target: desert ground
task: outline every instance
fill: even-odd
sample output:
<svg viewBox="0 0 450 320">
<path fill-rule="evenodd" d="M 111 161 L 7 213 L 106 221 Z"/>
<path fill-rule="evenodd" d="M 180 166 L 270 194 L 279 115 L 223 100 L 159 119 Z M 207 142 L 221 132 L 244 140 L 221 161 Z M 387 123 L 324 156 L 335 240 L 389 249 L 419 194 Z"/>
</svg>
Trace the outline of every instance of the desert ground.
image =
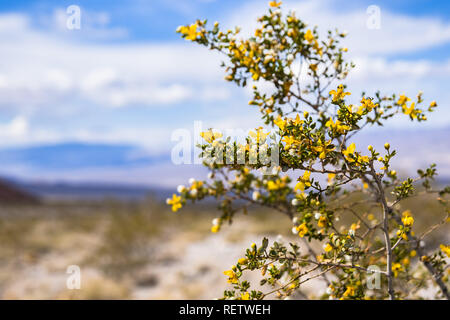
<svg viewBox="0 0 450 320">
<path fill-rule="evenodd" d="M 211 220 L 219 214 L 213 203 L 204 205 L 191 205 L 175 214 L 161 201 L 149 197 L 144 201 L 130 202 L 107 199 L 100 201 L 42 201 L 38 204 L 16 204 L 0 205 L 0 298 L 7 299 L 212 299 L 222 297 L 223 290 L 231 288 L 222 272 L 230 268 L 245 252 L 252 242 L 259 243 L 264 235 L 272 241 L 300 241 L 290 233 L 292 225 L 288 218 L 279 213 L 255 208 L 246 215 L 239 214 L 232 225 L 226 226 L 217 234 L 210 233 Z M 439 206 L 429 199 L 425 201 L 411 200 L 411 205 L 418 216 L 419 231 L 436 222 L 444 213 L 439 211 Z M 304 286 L 300 292 L 291 298 L 318 298 L 325 289 L 323 282 L 318 279 Z M 81 273 L 80 289 L 67 288 L 68 267 L 72 265 L 79 266 Z M 434 249 L 445 239 L 449 239 L 449 228 L 445 227 L 437 231 L 434 237 L 427 240 L 427 247 Z M 255 281 L 261 276 L 257 273 L 248 276 Z M 342 225 L 346 223 L 347 217 L 342 217 Z M 317 248 L 322 244 L 314 243 Z"/>
</svg>

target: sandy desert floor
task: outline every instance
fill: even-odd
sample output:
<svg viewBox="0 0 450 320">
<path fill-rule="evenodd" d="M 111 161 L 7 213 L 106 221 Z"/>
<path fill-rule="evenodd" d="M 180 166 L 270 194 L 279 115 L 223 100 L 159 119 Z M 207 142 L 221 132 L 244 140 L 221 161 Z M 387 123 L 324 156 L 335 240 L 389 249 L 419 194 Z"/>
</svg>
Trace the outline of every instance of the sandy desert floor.
<svg viewBox="0 0 450 320">
<path fill-rule="evenodd" d="M 221 232 L 213 234 L 209 231 L 212 219 L 218 214 L 213 206 L 189 207 L 179 213 L 173 213 L 165 206 L 149 200 L 143 203 L 123 203 L 110 200 L 102 202 L 85 203 L 79 202 L 54 202 L 31 206 L 4 206 L 0 208 L 0 298 L 17 299 L 209 299 L 220 298 L 225 289 L 230 289 L 222 272 L 235 264 L 252 242 L 259 243 L 264 235 L 271 241 L 287 241 L 295 239 L 290 233 L 291 224 L 288 218 L 274 212 L 252 211 L 246 216 L 240 215 L 231 226 L 222 228 Z M 316 280 L 309 283 L 293 298 L 318 297 L 325 289 L 323 281 Z M 72 265 L 79 266 L 81 273 L 81 289 L 67 289 L 67 268 Z M 449 237 L 449 229 L 440 230 L 439 237 Z M 257 272 L 249 275 L 249 280 L 257 280 L 260 276 Z"/>
</svg>

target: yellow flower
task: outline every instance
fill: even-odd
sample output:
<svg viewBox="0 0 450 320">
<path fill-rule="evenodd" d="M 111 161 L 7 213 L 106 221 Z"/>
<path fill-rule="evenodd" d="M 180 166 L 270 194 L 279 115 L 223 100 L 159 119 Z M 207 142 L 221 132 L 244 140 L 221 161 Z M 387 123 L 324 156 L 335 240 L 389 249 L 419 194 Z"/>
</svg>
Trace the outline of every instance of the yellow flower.
<svg viewBox="0 0 450 320">
<path fill-rule="evenodd" d="M 262 35 L 262 31 L 263 33 L 262 29 L 256 29 L 255 32 L 255 37 L 261 37 Z"/>
<path fill-rule="evenodd" d="M 357 158 L 358 164 L 359 166 L 359 163 L 368 163 L 369 161 L 369 157 L 367 156 L 359 156 L 358 154 L 358 160 Z"/>
<path fill-rule="evenodd" d="M 197 32 L 197 28 L 198 26 L 196 22 L 188 27 L 184 26 L 179 27 L 177 30 L 177 32 L 182 33 L 180 34 L 186 35 L 185 39 L 188 40 L 194 41 L 197 37 L 197 36 L 201 34 L 200 32 Z"/>
<path fill-rule="evenodd" d="M 285 185 L 285 183 L 279 179 L 275 180 L 277 181 L 271 181 L 273 180 L 268 181 L 268 190 L 271 191 L 277 190 L 284 187 Z"/>
<path fill-rule="evenodd" d="M 332 173 L 328 173 L 327 177 L 327 181 L 329 185 L 333 180 L 335 178 L 336 174 Z"/>
<path fill-rule="evenodd" d="M 262 127 L 260 127 L 256 129 L 256 132 L 251 131 L 250 130 L 249 135 L 255 139 L 258 144 L 261 142 L 262 143 L 264 143 L 266 139 L 266 137 L 270 134 L 268 133 L 264 133 Z"/>
<path fill-rule="evenodd" d="M 306 190 L 305 189 L 305 183 L 301 181 L 299 181 L 294 188 L 295 191 L 301 190 L 302 191 Z"/>
<path fill-rule="evenodd" d="M 304 37 L 308 42 L 308 43 L 312 43 L 315 40 L 314 35 L 313 35 L 311 30 L 309 29 L 308 29 L 305 34 Z"/>
<path fill-rule="evenodd" d="M 309 180 L 311 173 L 310 171 L 305 171 L 305 172 L 302 177 L 301 177 L 297 180 L 299 181 L 296 185 L 294 189 L 295 191 L 299 190 L 304 191 L 305 189 L 305 187 L 307 187 L 311 186 L 311 182 Z"/>
<path fill-rule="evenodd" d="M 403 220 L 402 221 L 404 225 L 408 227 L 413 225 L 414 221 L 414 218 L 412 217 L 405 217 L 401 219 Z"/>
<path fill-rule="evenodd" d="M 291 148 L 292 144 L 294 144 L 296 141 L 294 137 L 292 136 L 286 136 L 284 137 L 283 137 L 282 141 L 286 143 L 285 148 L 285 150 L 287 150 Z"/>
<path fill-rule="evenodd" d="M 394 274 L 394 277 L 397 277 L 399 272 L 404 270 L 402 265 L 400 263 L 396 263 L 392 265 L 392 270 Z"/>
<path fill-rule="evenodd" d="M 291 118 L 291 122 L 295 125 L 297 126 L 304 123 L 304 121 L 300 119 L 300 117 L 298 113 L 293 121 Z"/>
<path fill-rule="evenodd" d="M 412 226 L 414 222 L 414 218 L 411 216 L 411 212 L 408 210 L 407 210 L 402 213 L 402 221 L 405 227 L 410 227 Z"/>
<path fill-rule="evenodd" d="M 331 95 L 333 95 L 333 102 L 335 102 L 341 100 L 346 96 L 352 94 L 349 92 L 344 92 L 344 87 L 342 84 L 338 86 L 337 90 L 332 90 L 328 93 Z"/>
<path fill-rule="evenodd" d="M 398 99 L 397 104 L 402 106 L 406 104 L 406 102 L 411 100 L 411 99 L 404 95 L 400 95 L 399 100 Z"/>
<path fill-rule="evenodd" d="M 406 115 L 408 115 L 413 119 L 417 118 L 417 114 L 421 113 L 420 112 L 420 110 L 415 109 L 415 104 L 414 102 L 410 105 L 409 109 L 406 105 L 405 103 L 403 106 L 403 113 Z"/>
<path fill-rule="evenodd" d="M 430 103 L 430 107 L 432 108 L 437 106 L 436 100 L 435 102 L 434 100 Z"/>
<path fill-rule="evenodd" d="M 312 64 L 309 66 L 312 71 L 315 72 L 317 71 L 318 64 Z"/>
<path fill-rule="evenodd" d="M 417 255 L 417 251 L 416 250 L 412 250 L 410 253 L 411 258 L 412 257 L 415 257 Z"/>
<path fill-rule="evenodd" d="M 278 118 L 274 120 L 274 124 L 277 125 L 283 132 L 285 129 L 286 123 L 287 122 L 280 117 L 282 116 L 278 116 Z"/>
<path fill-rule="evenodd" d="M 238 261 L 239 264 L 244 265 L 247 263 L 247 259 L 245 258 L 240 258 Z"/>
<path fill-rule="evenodd" d="M 238 278 L 236 274 L 233 270 L 228 270 L 223 272 L 224 275 L 228 276 L 228 283 L 234 283 L 232 284 L 238 283 Z"/>
<path fill-rule="evenodd" d="M 252 69 L 250 71 L 252 74 L 252 79 L 256 81 L 259 79 L 260 75 L 258 72 Z"/>
<path fill-rule="evenodd" d="M 355 143 L 353 143 L 349 145 L 346 150 L 342 151 L 342 152 L 347 160 L 349 161 L 353 161 L 354 160 L 350 158 L 350 155 L 353 155 L 355 151 L 356 147 Z"/>
<path fill-rule="evenodd" d="M 205 132 L 201 132 L 200 135 L 203 138 L 209 143 L 211 143 L 215 140 L 223 136 L 223 135 L 219 133 L 215 133 L 211 130 L 209 130 Z"/>
<path fill-rule="evenodd" d="M 367 156 L 362 156 L 358 154 L 355 155 L 355 151 L 356 147 L 355 143 L 352 143 L 346 150 L 342 151 L 343 154 L 347 161 L 351 162 L 356 162 L 356 166 L 357 164 L 358 166 L 362 163 L 366 163 L 369 162 L 369 157 Z M 353 155 L 353 157 L 349 156 L 352 155 Z"/>
<path fill-rule="evenodd" d="M 243 293 L 241 293 L 241 300 L 250 300 L 250 294 L 247 292 Z"/>
<path fill-rule="evenodd" d="M 318 224 L 318 226 L 322 228 L 326 227 L 327 223 L 327 220 L 325 216 L 320 216 L 320 217 L 317 224 Z"/>
<path fill-rule="evenodd" d="M 343 123 L 339 120 L 337 120 L 335 124 L 331 117 L 326 123 L 325 126 L 338 133 L 343 134 L 346 132 L 344 131 L 350 130 L 350 127 L 346 125 L 342 124 Z"/>
<path fill-rule="evenodd" d="M 409 266 L 410 262 L 409 258 L 407 257 L 405 257 L 402 261 L 403 265 L 407 266 L 405 267 Z"/>
<path fill-rule="evenodd" d="M 327 253 L 331 251 L 332 249 L 333 251 L 333 247 L 328 243 L 324 246 L 325 253 L 326 251 Z"/>
<path fill-rule="evenodd" d="M 334 150 L 336 148 L 328 148 L 328 147 L 331 143 L 331 141 L 323 142 L 321 140 L 318 141 L 318 146 L 314 147 L 313 148 L 314 151 L 319 152 L 319 157 L 320 159 L 324 159 L 325 158 L 327 153 Z"/>
<path fill-rule="evenodd" d="M 304 237 L 307 232 L 308 232 L 308 227 L 307 229 L 306 223 L 303 223 L 296 228 L 298 232 L 298 234 L 300 237 Z"/>
<path fill-rule="evenodd" d="M 363 114 L 365 110 L 366 111 L 369 112 L 373 110 L 373 108 L 377 107 L 379 105 L 377 104 L 375 105 L 372 100 L 372 99 L 367 98 L 362 98 L 361 102 L 362 104 L 358 109 L 358 114 Z"/>
<path fill-rule="evenodd" d="M 441 243 L 440 248 L 447 256 L 448 257 L 450 257 L 450 245 L 446 245 L 442 244 Z"/>
<path fill-rule="evenodd" d="M 323 53 L 323 51 L 321 47 L 319 47 L 319 44 L 317 40 L 314 40 L 313 48 L 315 49 L 318 54 L 322 57 Z"/>
<path fill-rule="evenodd" d="M 290 28 L 287 33 L 288 36 L 291 37 L 295 37 L 296 35 L 296 31 L 294 29 Z M 289 18 L 288 19 L 289 21 Z"/>
<path fill-rule="evenodd" d="M 346 290 L 343 295 L 345 297 L 354 296 L 355 294 L 355 287 L 351 286 L 347 286 Z"/>
<path fill-rule="evenodd" d="M 195 179 L 192 183 L 191 187 L 190 185 L 190 190 L 195 190 L 200 189 L 203 185 L 203 181 L 195 181 Z"/>
<path fill-rule="evenodd" d="M 287 20 L 289 24 L 290 23 L 294 23 L 298 21 L 299 20 L 295 17 L 295 13 L 293 13 L 292 16 L 288 16 Z"/>
<path fill-rule="evenodd" d="M 170 199 L 169 197 L 166 201 L 166 202 L 168 205 L 172 205 L 172 211 L 175 212 L 179 210 L 182 206 L 181 201 L 181 197 L 176 195 L 177 194 L 173 194 L 172 198 Z"/>
<path fill-rule="evenodd" d="M 220 230 L 220 225 L 216 224 L 218 225 L 213 225 L 211 228 L 211 232 L 216 233 Z"/>
<path fill-rule="evenodd" d="M 270 7 L 279 7 L 282 3 L 282 1 L 278 2 L 278 3 L 275 1 L 270 1 L 269 4 Z"/>
</svg>

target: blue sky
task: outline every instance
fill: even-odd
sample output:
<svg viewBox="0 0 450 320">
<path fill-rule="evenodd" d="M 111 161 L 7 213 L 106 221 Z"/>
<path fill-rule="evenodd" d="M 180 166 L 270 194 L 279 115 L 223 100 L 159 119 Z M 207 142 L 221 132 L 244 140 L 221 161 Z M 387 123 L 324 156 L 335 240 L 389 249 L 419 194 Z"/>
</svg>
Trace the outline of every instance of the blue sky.
<svg viewBox="0 0 450 320">
<path fill-rule="evenodd" d="M 225 26 L 242 25 L 244 33 L 253 27 L 256 17 L 266 10 L 267 1 L 162 0 L 150 1 L 137 0 L 123 1 L 71 1 L 1 1 L 0 6 L 0 123 L 0 148 L 51 144 L 63 142 L 80 142 L 136 145 L 152 155 L 167 154 L 174 144 L 170 139 L 173 131 L 178 128 L 193 130 L 193 122 L 200 119 L 206 127 L 247 129 L 258 125 L 258 113 L 247 105 L 250 95 L 247 90 L 236 88 L 223 80 L 223 70 L 219 68 L 220 59 L 216 54 L 181 39 L 175 32 L 176 26 L 189 23 L 198 18 L 220 21 Z M 437 100 L 440 107 L 424 128 L 428 129 L 449 127 L 450 121 L 450 53 L 450 1 L 367 1 L 299 0 L 283 2 L 283 7 L 296 10 L 297 16 L 322 30 L 335 27 L 348 31 L 349 58 L 358 65 L 347 81 L 352 92 L 381 90 L 387 93 L 397 92 L 412 95 L 423 89 L 426 101 Z M 81 30 L 68 30 L 65 26 L 67 17 L 66 8 L 70 5 L 78 5 L 81 9 Z M 369 30 L 365 25 L 368 5 L 377 5 L 381 11 L 381 29 Z M 391 122 L 387 127 L 420 130 L 420 128 L 405 120 Z"/>
<path fill-rule="evenodd" d="M 16 12 L 37 16 L 47 15 L 51 16 L 56 8 L 65 8 L 74 3 L 87 11 L 107 13 L 110 18 L 109 27 L 115 27 L 126 28 L 129 32 L 129 37 L 124 41 L 170 41 L 178 38 L 173 31 L 176 26 L 183 23 L 187 23 L 196 18 L 205 17 L 211 20 L 218 20 L 225 15 L 231 14 L 246 1 L 232 0 L 225 1 L 209 0 L 132 0 L 128 1 L 118 0 L 111 1 L 101 0 L 86 0 L 82 1 L 64 0 L 43 1 L 29 0 L 19 0 L 15 1 L 3 1 L 0 5 L 0 9 L 3 13 Z M 353 10 L 365 10 L 368 6 L 373 4 L 395 13 L 407 15 L 413 17 L 420 17 L 427 16 L 448 21 L 450 16 L 450 2 L 443 0 L 409 0 L 381 1 L 350 0 L 346 1 L 333 1 L 329 4 L 337 14 Z M 302 1 L 283 1 L 288 4 Z M 39 26 L 39 21 L 34 21 L 35 26 Z M 265 1 L 260 1 L 262 6 L 266 4 Z"/>
</svg>

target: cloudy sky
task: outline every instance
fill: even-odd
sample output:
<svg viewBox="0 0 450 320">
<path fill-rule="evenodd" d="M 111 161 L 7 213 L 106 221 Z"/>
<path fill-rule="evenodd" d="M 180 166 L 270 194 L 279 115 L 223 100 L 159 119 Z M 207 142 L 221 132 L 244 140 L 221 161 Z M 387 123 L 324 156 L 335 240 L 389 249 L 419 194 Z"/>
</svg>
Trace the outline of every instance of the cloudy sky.
<svg viewBox="0 0 450 320">
<path fill-rule="evenodd" d="M 41 145 L 74 141 L 91 143 L 129 144 L 138 146 L 155 155 L 169 152 L 174 144 L 170 139 L 172 132 L 178 128 L 193 130 L 195 120 L 203 121 L 205 127 L 234 128 L 246 128 L 258 125 L 258 113 L 247 105 L 250 96 L 248 92 L 224 81 L 219 56 L 201 47 L 183 40 L 175 32 L 177 26 L 193 22 L 197 18 L 207 18 L 211 21 L 219 21 L 225 27 L 242 26 L 244 34 L 255 26 L 255 19 L 266 10 L 267 1 L 170 0 L 72 1 L 1 1 L 0 9 L 0 148 Z M 345 43 L 349 50 L 349 58 L 357 64 L 347 82 L 352 92 L 365 91 L 370 94 L 378 89 L 386 93 L 404 93 L 415 96 L 419 90 L 423 90 L 426 102 L 436 100 L 439 105 L 438 111 L 431 116 L 426 129 L 445 128 L 450 126 L 450 1 L 364 1 L 298 0 L 282 2 L 284 9 L 295 9 L 299 17 L 312 26 L 317 25 L 321 31 L 336 27 L 349 33 Z M 81 8 L 81 29 L 67 29 L 67 9 L 71 4 Z M 380 10 L 380 29 L 369 28 L 370 5 L 376 5 Z M 389 126 L 393 128 L 422 130 L 408 121 L 392 121 Z"/>
</svg>

